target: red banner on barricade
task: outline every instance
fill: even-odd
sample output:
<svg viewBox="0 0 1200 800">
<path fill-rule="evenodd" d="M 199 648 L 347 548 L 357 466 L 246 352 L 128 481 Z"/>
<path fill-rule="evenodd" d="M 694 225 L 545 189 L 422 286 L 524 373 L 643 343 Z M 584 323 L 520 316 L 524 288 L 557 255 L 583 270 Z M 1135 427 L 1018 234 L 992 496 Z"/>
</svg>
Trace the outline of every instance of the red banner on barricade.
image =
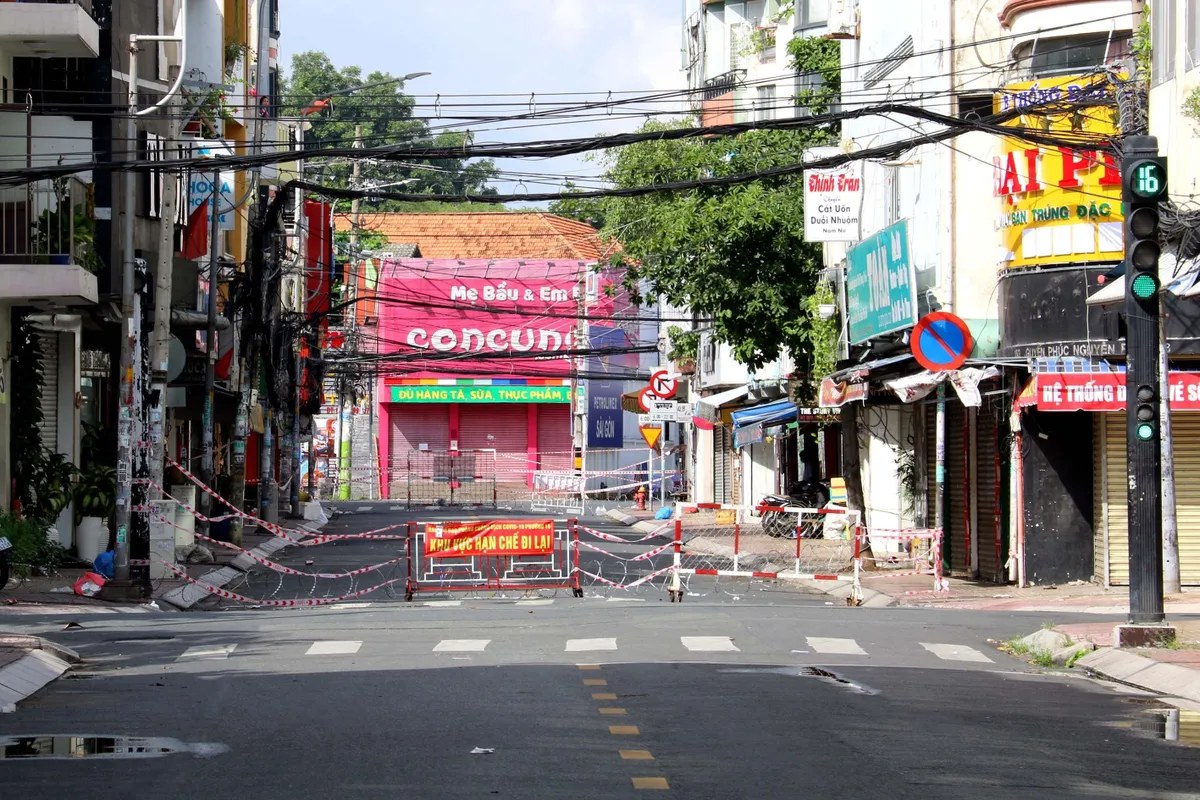
<svg viewBox="0 0 1200 800">
<path fill-rule="evenodd" d="M 427 523 L 425 533 L 425 557 L 430 558 L 440 558 L 470 556 L 517 556 L 550 554 L 554 548 L 554 520 L 485 520 L 477 521 L 442 523 Z"/>
</svg>

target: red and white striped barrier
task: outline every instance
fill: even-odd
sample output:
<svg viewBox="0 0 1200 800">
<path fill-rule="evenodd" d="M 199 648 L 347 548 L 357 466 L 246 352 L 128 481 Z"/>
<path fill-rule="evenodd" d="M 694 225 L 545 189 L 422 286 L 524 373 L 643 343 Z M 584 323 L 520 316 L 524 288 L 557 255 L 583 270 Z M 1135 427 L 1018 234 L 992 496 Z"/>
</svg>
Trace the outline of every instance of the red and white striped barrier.
<svg viewBox="0 0 1200 800">
<path fill-rule="evenodd" d="M 574 571 L 577 574 L 584 575 L 599 583 L 620 589 L 626 590 L 635 588 L 663 575 L 676 572 L 674 565 L 671 565 L 646 575 L 630 583 L 619 583 L 595 574 L 583 569 L 576 567 Z"/>
<path fill-rule="evenodd" d="M 638 544 L 656 538 L 670 538 L 674 523 L 667 521 L 653 531 L 637 539 L 628 539 L 581 525 L 577 527 L 579 531 L 590 535 L 596 538 L 617 543 L 630 544 Z"/>
<path fill-rule="evenodd" d="M 659 547 L 633 557 L 627 558 L 619 556 L 590 543 L 578 540 L 574 543 L 576 548 L 582 547 L 592 551 L 597 552 L 617 560 L 628 562 L 635 562 L 649 560 L 672 548 L 673 544 L 669 542 Z"/>
</svg>

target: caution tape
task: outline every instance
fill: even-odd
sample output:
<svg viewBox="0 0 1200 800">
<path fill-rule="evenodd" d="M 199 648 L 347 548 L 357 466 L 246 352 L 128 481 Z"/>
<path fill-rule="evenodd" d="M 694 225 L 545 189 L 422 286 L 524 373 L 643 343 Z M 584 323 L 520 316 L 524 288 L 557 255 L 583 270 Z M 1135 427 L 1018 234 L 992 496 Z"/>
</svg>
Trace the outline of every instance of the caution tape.
<svg viewBox="0 0 1200 800">
<path fill-rule="evenodd" d="M 595 537 L 605 541 L 627 544 L 635 544 L 647 541 L 656 538 L 673 535 L 664 532 L 667 528 L 673 528 L 673 523 L 669 522 L 665 522 L 664 524 L 653 531 L 638 539 L 628 539 L 624 538 L 581 525 L 576 528 L 581 532 L 585 532 Z"/>
<path fill-rule="evenodd" d="M 619 556 L 590 543 L 576 540 L 575 545 L 578 547 L 583 547 L 595 552 L 600 553 L 620 561 L 633 562 L 649 560 L 673 547 L 673 542 L 666 543 L 655 549 L 631 558 L 626 558 Z"/>
<path fill-rule="evenodd" d="M 388 586 L 406 581 L 408 578 L 398 578 L 389 580 L 358 591 L 331 598 L 312 598 L 304 600 L 267 600 L 251 598 L 205 583 L 191 577 L 183 570 L 168 562 L 162 561 L 164 565 L 177 576 L 211 594 L 227 599 L 248 604 L 270 607 L 311 607 L 328 605 L 362 596 Z"/>
<path fill-rule="evenodd" d="M 305 537 L 309 535 L 308 531 L 293 529 L 289 529 L 274 523 L 270 523 L 258 517 L 240 510 L 226 502 L 225 504 L 230 507 L 232 513 L 219 517 L 209 517 L 186 503 L 172 496 L 164 487 L 160 486 L 152 481 L 146 480 L 147 485 L 160 493 L 164 498 L 175 502 L 198 519 L 211 523 L 236 518 L 252 521 L 275 535 L 295 543 L 299 537 Z M 199 480 L 185 472 L 195 482 Z"/>
<path fill-rule="evenodd" d="M 380 540 L 403 541 L 409 539 L 407 534 L 402 535 L 378 533 L 364 533 L 360 534 L 323 534 L 307 540 L 296 542 L 296 546 L 305 547 L 314 546 L 336 541 L 363 539 L 368 540 Z M 404 524 L 391 527 L 400 527 L 408 525 Z"/>
</svg>

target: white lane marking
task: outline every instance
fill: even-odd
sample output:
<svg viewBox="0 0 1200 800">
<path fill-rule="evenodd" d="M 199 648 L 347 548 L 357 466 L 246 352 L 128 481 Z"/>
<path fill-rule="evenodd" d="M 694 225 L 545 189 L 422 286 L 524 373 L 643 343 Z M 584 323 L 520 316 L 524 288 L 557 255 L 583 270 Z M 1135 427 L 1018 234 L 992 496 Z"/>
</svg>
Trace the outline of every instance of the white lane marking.
<svg viewBox="0 0 1200 800">
<path fill-rule="evenodd" d="M 995 663 L 990 658 L 981 652 L 970 647 L 950 644 L 932 643 L 921 642 L 921 646 L 941 659 L 945 660 L 981 663 Z"/>
<path fill-rule="evenodd" d="M 363 644 L 362 641 L 315 641 L 306 652 L 305 655 L 330 655 L 353 654 L 357 653 Z"/>
<path fill-rule="evenodd" d="M 847 655 L 866 655 L 865 651 L 860 647 L 854 639 L 817 637 L 807 637 L 806 640 L 810 648 L 817 653 Z"/>
<path fill-rule="evenodd" d="M 606 602 L 645 602 L 645 598 L 623 597 L 610 596 L 606 598 Z"/>
<path fill-rule="evenodd" d="M 339 603 L 332 606 L 333 610 L 348 609 L 358 609 L 370 607 L 374 605 L 372 602 L 345 602 L 343 603 Z"/>
<path fill-rule="evenodd" d="M 518 600 L 515 604 L 519 606 L 545 606 L 552 605 L 554 601 L 553 597 L 548 599 L 538 599 Z"/>
<path fill-rule="evenodd" d="M 610 650 L 617 650 L 616 638 L 593 638 L 591 639 L 575 639 L 567 640 L 565 648 L 565 652 L 576 652 Z"/>
<path fill-rule="evenodd" d="M 444 601 L 427 601 L 424 605 L 427 607 L 458 607 L 462 605 L 462 600 L 446 600 Z"/>
<path fill-rule="evenodd" d="M 684 647 L 693 652 L 738 652 L 739 648 L 734 645 L 730 637 L 712 636 L 681 636 L 680 640 Z"/>
<path fill-rule="evenodd" d="M 491 640 L 442 640 L 433 648 L 433 652 L 483 652 Z"/>
<path fill-rule="evenodd" d="M 369 506 L 363 505 L 365 506 L 358 506 L 355 511 L 361 513 L 364 512 L 368 512 L 373 510 L 373 506 Z"/>
<path fill-rule="evenodd" d="M 388 506 L 390 511 L 402 511 L 406 510 L 406 506 L 397 505 Z"/>
<path fill-rule="evenodd" d="M 236 648 L 238 644 L 231 644 L 227 645 L 197 646 L 189 648 L 175 660 L 177 661 L 190 660 L 222 660 L 227 658 Z"/>
</svg>

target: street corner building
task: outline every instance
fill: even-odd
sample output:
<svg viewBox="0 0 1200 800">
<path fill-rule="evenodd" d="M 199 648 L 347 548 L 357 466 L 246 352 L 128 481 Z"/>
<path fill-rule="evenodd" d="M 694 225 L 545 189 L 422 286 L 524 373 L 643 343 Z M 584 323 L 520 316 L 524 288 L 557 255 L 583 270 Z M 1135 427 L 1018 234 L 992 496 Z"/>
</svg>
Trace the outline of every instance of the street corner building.
<svg viewBox="0 0 1200 800">
<path fill-rule="evenodd" d="M 393 242 L 412 242 L 419 257 L 382 256 L 372 260 L 379 364 L 375 393 L 379 458 L 386 496 L 412 503 L 488 504 L 527 497 L 538 472 L 566 473 L 574 470 L 583 419 L 576 420 L 576 397 L 586 396 L 587 384 L 573 377 L 582 365 L 573 352 L 586 348 L 596 333 L 584 325 L 584 316 L 611 317 L 615 301 L 598 290 L 602 244 L 590 226 L 549 215 L 500 213 L 402 214 L 371 214 L 371 225 Z"/>
</svg>

